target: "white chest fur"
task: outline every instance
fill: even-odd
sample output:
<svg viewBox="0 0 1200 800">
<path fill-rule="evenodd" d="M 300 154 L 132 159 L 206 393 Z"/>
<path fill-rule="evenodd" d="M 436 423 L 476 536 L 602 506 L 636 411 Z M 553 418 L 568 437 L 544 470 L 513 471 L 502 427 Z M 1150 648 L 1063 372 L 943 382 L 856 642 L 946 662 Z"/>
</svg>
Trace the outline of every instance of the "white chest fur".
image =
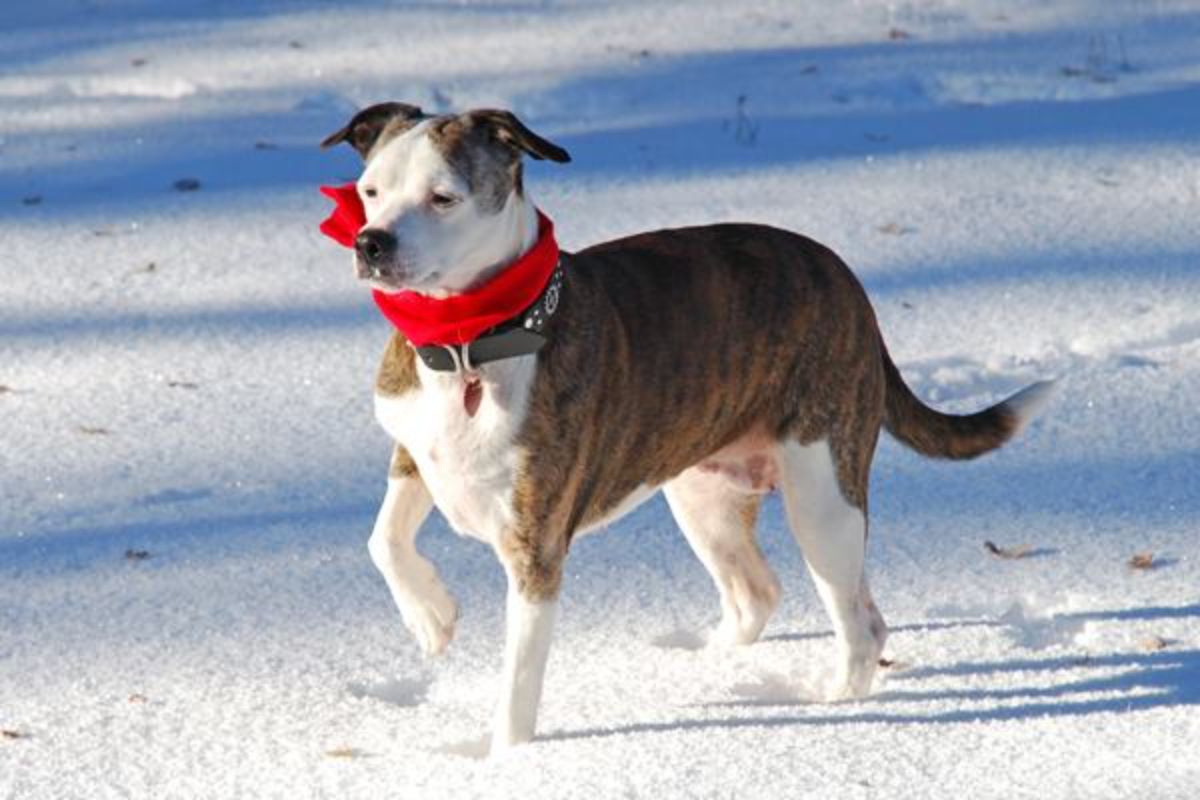
<svg viewBox="0 0 1200 800">
<path fill-rule="evenodd" d="M 376 418 L 388 433 L 409 452 L 438 507 L 456 531 L 493 543 L 512 521 L 512 496 L 517 467 L 523 455 L 513 442 L 526 415 L 529 393 L 537 363 L 534 355 L 499 361 L 481 368 L 482 397 L 474 414 L 469 414 L 464 399 L 466 383 L 461 375 L 431 371 L 418 361 L 420 388 L 400 396 L 375 395 Z"/>
</svg>

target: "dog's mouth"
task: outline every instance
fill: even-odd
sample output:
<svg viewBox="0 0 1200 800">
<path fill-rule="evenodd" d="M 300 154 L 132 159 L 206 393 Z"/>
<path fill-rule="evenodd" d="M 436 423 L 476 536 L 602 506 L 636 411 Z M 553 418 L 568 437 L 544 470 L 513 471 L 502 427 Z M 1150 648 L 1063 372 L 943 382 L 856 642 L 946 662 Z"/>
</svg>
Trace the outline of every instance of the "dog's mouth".
<svg viewBox="0 0 1200 800">
<path fill-rule="evenodd" d="M 384 282 L 395 281 L 398 277 L 393 270 L 389 266 L 378 264 L 372 264 L 360 257 L 355 259 L 355 269 L 356 277 L 363 280 Z"/>
<path fill-rule="evenodd" d="M 402 276 L 379 266 L 366 265 L 359 260 L 356 264 L 356 277 L 375 289 L 387 292 L 397 292 L 406 288 Z"/>
<path fill-rule="evenodd" d="M 402 267 L 391 265 L 370 264 L 358 257 L 355 261 L 355 272 L 357 278 L 369 284 L 372 288 L 391 293 L 408 290 L 419 291 L 437 280 L 439 273 L 432 273 L 415 279 Z"/>
</svg>

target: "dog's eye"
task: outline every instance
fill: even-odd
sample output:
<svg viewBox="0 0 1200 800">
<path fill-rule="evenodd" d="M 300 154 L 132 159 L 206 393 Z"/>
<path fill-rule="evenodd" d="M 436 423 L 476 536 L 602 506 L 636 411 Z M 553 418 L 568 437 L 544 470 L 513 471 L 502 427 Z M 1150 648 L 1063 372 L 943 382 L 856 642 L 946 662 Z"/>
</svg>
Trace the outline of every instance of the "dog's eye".
<svg viewBox="0 0 1200 800">
<path fill-rule="evenodd" d="M 459 202 L 457 197 L 445 193 L 435 192 L 430 195 L 430 202 L 435 208 L 444 209 L 451 207 Z"/>
<path fill-rule="evenodd" d="M 365 188 L 364 191 L 365 196 L 369 198 L 375 198 L 377 195 L 377 189 L 373 188 Z"/>
</svg>

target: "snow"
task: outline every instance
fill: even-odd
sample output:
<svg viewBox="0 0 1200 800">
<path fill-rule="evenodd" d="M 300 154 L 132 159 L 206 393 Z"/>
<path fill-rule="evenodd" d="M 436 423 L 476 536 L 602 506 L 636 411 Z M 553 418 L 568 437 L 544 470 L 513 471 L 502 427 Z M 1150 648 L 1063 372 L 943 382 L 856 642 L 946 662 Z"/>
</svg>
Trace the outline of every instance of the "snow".
<svg viewBox="0 0 1200 800">
<path fill-rule="evenodd" d="M 0 728 L 21 736 L 0 738 L 0 797 L 766 797 L 1195 797 L 1200 787 L 1200 562 L 1193 553 L 1200 522 L 1200 225 L 1200 1 L 988 0 L 667 2 L 367 3 L 44 0 L 0 9 L 0 591 Z M 365 552 L 373 511 L 382 497 L 390 448 L 371 418 L 370 387 L 387 332 L 339 250 L 315 231 L 328 206 L 314 187 L 355 176 L 354 154 L 315 149 L 360 104 L 400 98 L 434 109 L 503 105 L 573 153 L 570 166 L 531 165 L 528 183 L 568 248 L 651 227 L 742 218 L 798 229 L 837 249 L 867 284 L 893 354 L 916 392 L 950 410 L 975 409 L 1047 376 L 1060 378 L 1058 394 L 1016 444 L 969 465 L 928 462 L 885 440 L 876 459 L 869 560 L 874 594 L 892 627 L 888 669 L 867 701 L 817 703 L 833 640 L 775 498 L 766 505 L 759 536 L 785 590 L 760 644 L 726 651 L 702 646 L 718 612 L 715 592 L 658 498 L 573 549 L 535 742 L 498 761 L 480 758 L 502 652 L 504 579 L 491 553 L 430 518 L 420 541 L 462 606 L 456 641 L 442 659 L 422 659 Z M 1017 561 L 989 556 L 982 542 L 1032 549 Z M 1128 566 L 1138 552 L 1154 553 L 1153 569 Z"/>
</svg>

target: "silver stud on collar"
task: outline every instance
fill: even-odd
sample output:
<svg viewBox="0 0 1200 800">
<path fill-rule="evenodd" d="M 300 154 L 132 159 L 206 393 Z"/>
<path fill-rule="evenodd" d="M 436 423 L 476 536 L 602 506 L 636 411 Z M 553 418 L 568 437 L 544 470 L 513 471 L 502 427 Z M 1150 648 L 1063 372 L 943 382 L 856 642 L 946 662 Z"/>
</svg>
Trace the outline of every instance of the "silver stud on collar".
<svg viewBox="0 0 1200 800">
<path fill-rule="evenodd" d="M 562 270 L 561 261 L 557 265 L 542 296 L 527 313 L 523 323 L 525 329 L 538 333 L 542 330 L 549 318 L 556 313 L 561 299 Z"/>
</svg>

